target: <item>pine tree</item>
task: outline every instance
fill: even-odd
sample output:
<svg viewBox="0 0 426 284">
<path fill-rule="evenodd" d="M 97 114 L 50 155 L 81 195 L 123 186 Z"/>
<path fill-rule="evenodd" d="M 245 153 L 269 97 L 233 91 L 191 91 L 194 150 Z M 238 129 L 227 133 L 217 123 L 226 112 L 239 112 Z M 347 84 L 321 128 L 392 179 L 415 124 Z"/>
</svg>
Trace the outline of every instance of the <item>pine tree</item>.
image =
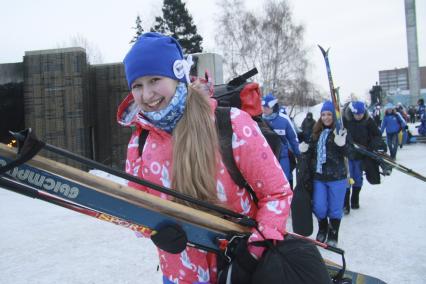
<svg viewBox="0 0 426 284">
<path fill-rule="evenodd" d="M 135 42 L 138 38 L 144 31 L 141 25 L 141 21 L 142 22 L 139 15 L 136 18 L 136 22 L 135 20 L 136 25 L 135 27 L 131 27 L 136 30 L 136 33 L 132 40 L 131 39 L 130 44 Z"/>
<path fill-rule="evenodd" d="M 151 31 L 156 31 L 171 36 L 179 41 L 185 54 L 188 54 L 202 52 L 202 46 L 201 46 L 203 38 L 197 33 L 196 25 L 194 25 L 192 17 L 181 0 L 164 0 L 162 9 L 163 17 L 155 17 L 155 24 Z"/>
</svg>

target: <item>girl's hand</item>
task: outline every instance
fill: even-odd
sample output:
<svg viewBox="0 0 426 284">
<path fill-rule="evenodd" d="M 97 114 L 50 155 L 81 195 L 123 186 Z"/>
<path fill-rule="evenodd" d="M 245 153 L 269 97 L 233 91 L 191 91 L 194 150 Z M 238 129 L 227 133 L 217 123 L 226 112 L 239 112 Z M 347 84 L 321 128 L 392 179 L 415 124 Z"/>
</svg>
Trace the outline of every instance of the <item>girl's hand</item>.
<svg viewBox="0 0 426 284">
<path fill-rule="evenodd" d="M 345 145 L 346 141 L 347 131 L 346 129 L 341 129 L 338 134 L 335 128 L 334 132 L 335 138 L 334 136 L 334 141 L 337 146 L 341 147 Z"/>
</svg>

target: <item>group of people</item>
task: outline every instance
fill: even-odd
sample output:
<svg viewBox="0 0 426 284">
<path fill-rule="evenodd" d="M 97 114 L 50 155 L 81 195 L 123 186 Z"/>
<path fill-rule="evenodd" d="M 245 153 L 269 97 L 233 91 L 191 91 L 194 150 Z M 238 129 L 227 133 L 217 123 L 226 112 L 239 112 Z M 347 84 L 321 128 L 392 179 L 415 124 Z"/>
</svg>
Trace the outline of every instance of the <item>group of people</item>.
<svg viewBox="0 0 426 284">
<path fill-rule="evenodd" d="M 232 271 L 232 283 L 243 283 L 252 272 L 257 262 L 266 249 L 252 244 L 263 239 L 282 241 L 286 233 L 286 223 L 293 193 L 292 156 L 307 160 L 313 177 L 313 189 L 312 196 L 313 212 L 318 220 L 319 228 L 316 240 L 337 246 L 339 229 L 344 210 L 359 209 L 359 196 L 363 183 L 364 158 L 350 148 L 353 142 L 369 147 L 381 141 L 381 133 L 362 102 L 354 101 L 345 108 L 343 114 L 343 124 L 338 131 L 334 105 L 329 100 L 323 103 L 318 122 L 310 112 L 303 123 L 303 142 L 299 143 L 297 133 L 290 118 L 281 110 L 276 97 L 271 94 L 264 96 L 262 102 L 263 118 L 281 139 L 281 152 L 277 159 L 260 132 L 257 124 L 245 111 L 231 107 L 231 120 L 233 134 L 232 145 L 234 158 L 238 168 L 258 199 L 256 203 L 246 188 L 241 188 L 233 181 L 222 160 L 217 129 L 215 123 L 215 111 L 218 103 L 212 98 L 213 90 L 210 79 L 190 78 L 191 59 L 185 58 L 179 43 L 171 37 L 156 33 L 146 33 L 141 35 L 124 58 L 125 73 L 130 93 L 119 106 L 117 117 L 121 125 L 131 127 L 133 131 L 128 146 L 125 172 L 191 196 L 248 216 L 256 220 L 258 225 L 241 249 L 243 261 L 234 261 Z M 216 255 L 189 246 L 179 253 L 170 253 L 157 237 L 158 252 L 164 283 L 225 283 L 221 272 L 219 260 Z M 394 124 L 399 122 L 399 117 L 391 109 L 383 119 L 381 131 L 386 129 L 392 157 L 396 155 L 394 139 L 397 128 Z M 168 199 L 173 198 L 149 188 L 129 182 L 129 186 Z M 142 131 L 148 132 L 143 149 L 138 148 Z M 166 233 L 160 227 L 155 234 L 148 232 L 143 236 L 152 238 Z"/>
</svg>

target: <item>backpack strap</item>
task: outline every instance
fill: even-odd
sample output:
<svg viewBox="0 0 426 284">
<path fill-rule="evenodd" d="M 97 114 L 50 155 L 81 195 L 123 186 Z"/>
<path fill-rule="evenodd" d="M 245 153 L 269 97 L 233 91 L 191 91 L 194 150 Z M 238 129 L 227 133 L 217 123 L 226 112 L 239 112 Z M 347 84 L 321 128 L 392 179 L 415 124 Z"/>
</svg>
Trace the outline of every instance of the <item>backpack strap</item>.
<svg viewBox="0 0 426 284">
<path fill-rule="evenodd" d="M 221 107 L 217 106 L 215 113 L 216 121 L 216 125 L 218 132 L 222 160 L 226 167 L 232 179 L 238 186 L 246 188 L 256 204 L 257 204 L 258 200 L 253 190 L 244 178 L 238 168 L 234 158 L 232 146 L 232 136 L 233 132 L 232 127 L 230 116 L 230 107 Z"/>
<path fill-rule="evenodd" d="M 215 111 L 216 121 L 216 126 L 217 128 L 222 160 L 230 175 L 233 181 L 240 187 L 246 188 L 249 193 L 256 204 L 257 204 L 258 200 L 253 190 L 244 178 L 241 173 L 234 159 L 233 151 L 232 146 L 232 136 L 233 132 L 232 127 L 230 116 L 230 107 L 220 107 L 218 106 Z M 139 155 L 142 155 L 143 148 L 149 135 L 149 131 L 143 128 L 139 136 L 139 141 L 138 145 Z"/>
<path fill-rule="evenodd" d="M 140 132 L 139 139 L 138 148 L 139 156 L 143 155 L 142 154 L 143 148 L 146 142 L 147 138 L 149 134 L 149 130 L 145 129 L 142 129 L 141 134 Z"/>
</svg>

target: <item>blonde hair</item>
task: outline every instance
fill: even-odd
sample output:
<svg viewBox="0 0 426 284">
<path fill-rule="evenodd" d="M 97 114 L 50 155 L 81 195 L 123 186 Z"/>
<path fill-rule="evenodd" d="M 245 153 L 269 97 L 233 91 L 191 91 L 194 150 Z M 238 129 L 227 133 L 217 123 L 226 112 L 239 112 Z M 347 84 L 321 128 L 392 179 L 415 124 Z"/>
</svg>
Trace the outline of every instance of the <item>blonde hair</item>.
<svg viewBox="0 0 426 284">
<path fill-rule="evenodd" d="M 172 188 L 180 192 L 191 196 L 197 199 L 206 201 L 215 204 L 219 203 L 216 193 L 216 179 L 219 148 L 218 136 L 211 107 L 207 96 L 198 93 L 192 88 L 188 86 L 188 94 L 185 112 L 173 131 L 173 159 L 172 182 Z M 196 207 L 184 201 L 176 201 L 194 207 Z"/>
</svg>

